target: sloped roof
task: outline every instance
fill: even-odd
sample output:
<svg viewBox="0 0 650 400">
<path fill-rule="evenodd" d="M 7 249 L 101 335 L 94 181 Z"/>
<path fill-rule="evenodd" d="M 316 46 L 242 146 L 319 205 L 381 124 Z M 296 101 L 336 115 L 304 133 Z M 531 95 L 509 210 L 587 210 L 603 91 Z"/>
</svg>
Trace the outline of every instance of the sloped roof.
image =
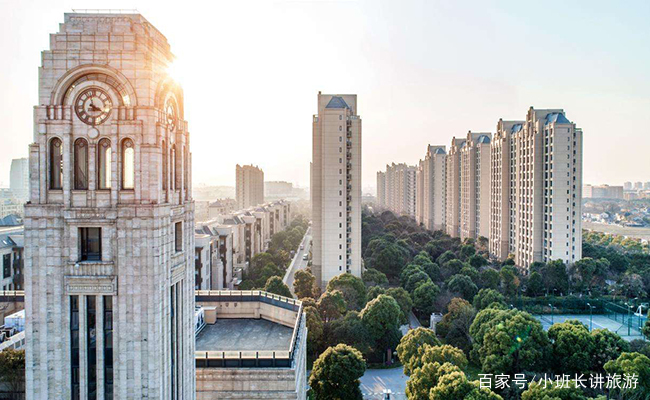
<svg viewBox="0 0 650 400">
<path fill-rule="evenodd" d="M 0 226 L 18 226 L 23 224 L 22 220 L 19 216 L 11 214 L 6 216 L 2 218 L 0 218 Z"/>
<path fill-rule="evenodd" d="M 325 108 L 350 108 L 343 98 L 339 96 L 334 96 L 329 102 L 326 106 Z"/>
<path fill-rule="evenodd" d="M 555 123 L 570 123 L 570 122 L 565 116 L 563 113 L 549 113 L 546 117 L 546 124 Z"/>
<path fill-rule="evenodd" d="M 485 144 L 489 144 L 491 141 L 490 137 L 487 135 L 482 135 L 478 137 L 477 142 L 478 143 Z"/>
</svg>

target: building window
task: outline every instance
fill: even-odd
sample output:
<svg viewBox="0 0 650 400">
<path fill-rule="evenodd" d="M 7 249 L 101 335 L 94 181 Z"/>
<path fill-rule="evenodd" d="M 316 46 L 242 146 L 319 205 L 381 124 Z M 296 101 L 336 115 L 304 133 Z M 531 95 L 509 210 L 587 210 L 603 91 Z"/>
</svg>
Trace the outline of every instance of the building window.
<svg viewBox="0 0 650 400">
<path fill-rule="evenodd" d="M 135 159 L 135 153 L 133 141 L 130 139 L 124 139 L 122 143 L 122 189 L 130 190 L 134 189 Z"/>
<path fill-rule="evenodd" d="M 80 245 L 79 243 L 80 253 L 79 261 L 101 261 L 101 228 L 91 227 L 79 228 Z"/>
<path fill-rule="evenodd" d="M 50 141 L 50 189 L 62 189 L 63 173 L 63 151 L 61 139 L 55 138 Z"/>
<path fill-rule="evenodd" d="M 177 191 L 181 189 L 181 165 L 179 162 L 179 152 L 176 151 L 176 147 L 174 146 L 173 154 L 174 156 L 173 163 L 174 161 L 174 178 L 175 184 L 174 182 L 174 187 Z"/>
<path fill-rule="evenodd" d="M 80 400 L 80 356 L 79 323 L 79 296 L 70 296 L 70 336 L 71 342 L 70 346 L 71 350 L 71 400 Z"/>
<path fill-rule="evenodd" d="M 175 191 L 176 187 L 176 166 L 177 168 L 176 161 L 176 150 L 175 145 L 172 145 L 170 149 L 171 174 L 170 180 L 171 178 L 170 189 Z"/>
<path fill-rule="evenodd" d="M 182 252 L 183 250 L 183 233 L 182 222 L 177 222 L 175 225 L 175 251 L 178 252 Z"/>
<path fill-rule="evenodd" d="M 87 400 L 97 400 L 97 363 L 96 328 L 96 296 L 86 296 L 86 308 L 87 342 Z"/>
<path fill-rule="evenodd" d="M 74 189 L 79 190 L 88 190 L 88 146 L 86 140 L 82 139 L 77 139 L 74 143 Z"/>
<path fill-rule="evenodd" d="M 168 156 L 167 145 L 165 141 L 163 139 L 162 146 L 162 186 L 163 190 L 167 190 L 168 180 Z"/>
<path fill-rule="evenodd" d="M 98 148 L 98 189 L 111 189 L 111 144 L 108 139 L 104 138 L 99 141 Z"/>
<path fill-rule="evenodd" d="M 10 267 L 11 263 L 11 256 L 10 254 L 7 254 L 3 255 L 3 279 L 8 278 L 11 276 L 11 271 Z"/>
<path fill-rule="evenodd" d="M 103 296 L 103 300 L 104 308 L 103 312 L 104 330 L 104 400 L 113 400 L 113 375 L 113 313 L 112 296 Z"/>
</svg>

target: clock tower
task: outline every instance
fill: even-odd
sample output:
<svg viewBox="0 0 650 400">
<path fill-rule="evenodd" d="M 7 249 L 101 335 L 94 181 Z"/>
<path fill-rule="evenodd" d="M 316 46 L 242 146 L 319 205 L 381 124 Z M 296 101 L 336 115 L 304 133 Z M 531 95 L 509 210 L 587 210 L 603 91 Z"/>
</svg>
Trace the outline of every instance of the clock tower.
<svg viewBox="0 0 650 400">
<path fill-rule="evenodd" d="M 191 194 L 191 160 L 189 136 L 183 108 L 183 90 L 165 72 L 174 58 L 164 35 L 139 14 L 133 13 L 69 13 L 55 34 L 50 35 L 50 49 L 42 52 L 42 65 L 39 69 L 39 103 L 34 109 L 33 143 L 29 147 L 30 202 L 25 206 L 26 376 L 26 399 L 80 399 L 84 400 L 133 399 L 195 399 L 194 320 L 194 206 Z"/>
</svg>

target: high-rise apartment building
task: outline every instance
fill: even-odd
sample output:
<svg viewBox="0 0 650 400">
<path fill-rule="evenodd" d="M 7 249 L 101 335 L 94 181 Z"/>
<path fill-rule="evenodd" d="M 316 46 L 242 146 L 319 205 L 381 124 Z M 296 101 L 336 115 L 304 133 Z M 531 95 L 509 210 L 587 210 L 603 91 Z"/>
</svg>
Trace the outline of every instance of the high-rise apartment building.
<svg viewBox="0 0 650 400">
<path fill-rule="evenodd" d="M 262 170 L 256 166 L 250 165 L 236 165 L 236 199 L 238 208 L 241 209 L 259 205 L 264 203 L 264 174 Z"/>
<path fill-rule="evenodd" d="M 188 127 L 183 115 L 183 91 L 165 72 L 174 57 L 165 36 L 139 14 L 97 14 L 69 13 L 50 40 L 50 49 L 42 52 L 42 65 L 39 70 L 39 99 L 34 111 L 34 142 L 29 146 L 30 204 L 25 205 L 26 398 L 31 399 L 195 399 L 194 284 L 194 224 Z"/>
<path fill-rule="evenodd" d="M 445 146 L 435 146 L 429 145 L 424 160 L 420 160 L 417 172 L 416 205 L 416 219 L 418 223 L 422 224 L 429 230 L 445 230 L 446 212 L 446 155 Z"/>
<path fill-rule="evenodd" d="M 446 212 L 445 229 L 447 234 L 452 237 L 460 237 L 461 209 L 461 150 L 466 144 L 466 138 L 453 138 L 452 140 L 449 152 L 446 157 Z"/>
<path fill-rule="evenodd" d="M 387 166 L 386 173 L 386 190 L 388 194 L 387 208 L 399 216 L 404 215 L 415 218 L 416 200 L 416 175 L 417 167 L 408 165 L 404 163 L 397 164 L 393 163 Z"/>
<path fill-rule="evenodd" d="M 313 237 L 312 270 L 319 285 L 324 288 L 333 277 L 346 272 L 361 277 L 361 271 L 361 119 L 357 113 L 357 95 L 327 95 L 318 93 L 318 114 L 313 116 L 313 154 L 311 174 L 312 224 Z"/>
<path fill-rule="evenodd" d="M 22 158 L 18 159 L 13 159 L 11 164 L 10 175 L 10 190 L 13 198 L 20 203 L 26 202 L 28 198 L 29 188 L 29 167 L 27 158 Z"/>
<path fill-rule="evenodd" d="M 382 208 L 387 206 L 386 191 L 386 173 L 378 170 L 377 175 L 377 205 Z"/>
<path fill-rule="evenodd" d="M 526 270 L 535 261 L 546 262 L 559 259 L 570 265 L 581 258 L 582 139 L 582 131 L 567 119 L 563 110 L 537 110 L 531 107 L 525 121 L 499 121 L 492 147 L 491 165 L 492 173 L 490 247 L 492 254 L 503 260 L 506 256 L 505 238 L 508 238 L 507 252 L 513 254 L 516 265 Z"/>
<path fill-rule="evenodd" d="M 592 185 L 588 184 L 583 186 L 583 198 L 606 199 L 624 199 L 624 190 L 623 186 L 597 185 Z"/>
<path fill-rule="evenodd" d="M 470 131 L 467 135 L 465 144 L 460 150 L 460 178 L 461 202 L 460 235 L 462 239 L 468 238 L 475 239 L 479 237 L 489 237 L 490 189 L 490 149 L 491 133 L 479 133 Z"/>
<path fill-rule="evenodd" d="M 633 185 L 632 182 L 631 182 L 627 181 L 629 182 L 624 182 L 624 183 L 623 187 L 625 191 L 629 191 L 633 189 Z"/>
</svg>

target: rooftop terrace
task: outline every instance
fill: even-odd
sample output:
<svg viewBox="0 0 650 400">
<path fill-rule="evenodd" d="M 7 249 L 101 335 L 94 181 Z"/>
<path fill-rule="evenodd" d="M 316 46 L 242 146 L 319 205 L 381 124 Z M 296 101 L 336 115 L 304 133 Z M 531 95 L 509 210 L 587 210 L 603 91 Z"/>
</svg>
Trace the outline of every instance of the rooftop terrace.
<svg viewBox="0 0 650 400">
<path fill-rule="evenodd" d="M 201 332 L 196 339 L 196 351 L 263 351 L 290 350 L 293 333 L 293 328 L 288 327 L 263 319 L 218 319 L 214 325 L 207 325 Z"/>
</svg>

